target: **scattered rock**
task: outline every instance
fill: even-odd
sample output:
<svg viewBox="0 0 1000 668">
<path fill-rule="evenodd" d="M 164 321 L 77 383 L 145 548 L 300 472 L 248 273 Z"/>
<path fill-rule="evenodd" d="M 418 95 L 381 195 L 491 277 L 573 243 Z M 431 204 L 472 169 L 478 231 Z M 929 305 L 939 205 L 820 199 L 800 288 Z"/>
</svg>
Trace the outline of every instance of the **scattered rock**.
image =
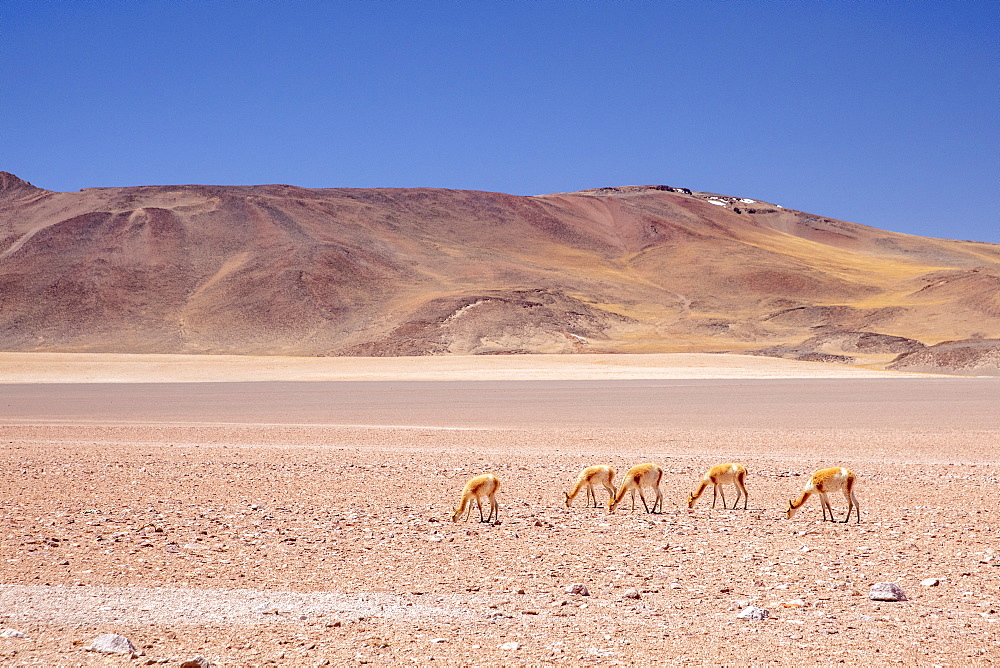
<svg viewBox="0 0 1000 668">
<path fill-rule="evenodd" d="M 880 582 L 871 586 L 869 593 L 869 599 L 877 601 L 887 601 L 892 602 L 907 601 L 908 599 L 904 591 L 898 584 L 890 582 Z"/>
<path fill-rule="evenodd" d="M 928 578 L 921 581 L 919 585 L 926 587 L 938 586 L 940 584 L 940 580 L 936 578 Z"/>
<path fill-rule="evenodd" d="M 630 589 L 625 590 L 622 596 L 626 599 L 632 599 L 637 600 L 641 599 L 640 593 L 635 589 L 630 588 Z"/>
<path fill-rule="evenodd" d="M 26 634 L 17 630 L 13 629 L 6 629 L 0 632 L 0 637 L 7 638 L 15 638 L 20 639 L 27 638 Z"/>
<path fill-rule="evenodd" d="M 748 606 L 741 611 L 737 616 L 737 618 L 755 621 L 761 621 L 769 618 L 770 614 L 767 609 L 754 606 Z"/>
<path fill-rule="evenodd" d="M 180 668 L 209 668 L 214 665 L 204 657 L 198 655 L 193 658 L 185 661 L 180 664 Z"/>
<path fill-rule="evenodd" d="M 515 651 L 521 648 L 520 644 L 516 642 L 509 642 L 502 644 L 499 648 L 503 650 L 511 651 Z"/>
<path fill-rule="evenodd" d="M 787 601 L 781 603 L 782 607 L 789 608 L 802 608 L 806 605 L 804 600 L 800 599 L 795 599 Z"/>
<path fill-rule="evenodd" d="M 583 596 L 590 596 L 590 593 L 588 589 L 584 584 L 580 583 L 575 583 L 565 589 L 566 593 L 578 595 Z"/>
<path fill-rule="evenodd" d="M 104 653 L 125 654 L 137 653 L 137 649 L 128 638 L 115 634 L 101 634 L 85 649 L 92 651 Z"/>
<path fill-rule="evenodd" d="M 429 642 L 435 644 L 444 643 L 448 642 L 446 638 L 432 638 Z"/>
</svg>

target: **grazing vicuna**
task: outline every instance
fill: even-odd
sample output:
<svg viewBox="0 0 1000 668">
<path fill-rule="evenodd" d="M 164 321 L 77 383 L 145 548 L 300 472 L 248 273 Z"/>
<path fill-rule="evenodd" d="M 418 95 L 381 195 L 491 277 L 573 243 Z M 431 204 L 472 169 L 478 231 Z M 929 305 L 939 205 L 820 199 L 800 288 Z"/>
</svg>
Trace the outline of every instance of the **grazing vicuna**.
<svg viewBox="0 0 1000 668">
<path fill-rule="evenodd" d="M 595 485 L 600 484 L 605 488 L 609 495 L 609 499 L 613 498 L 615 493 L 614 482 L 615 471 L 612 467 L 604 465 L 594 465 L 583 469 L 578 476 L 576 483 L 572 491 L 568 493 L 564 492 L 566 499 L 565 503 L 568 508 L 572 501 L 582 489 L 586 488 L 587 498 L 587 508 L 591 505 L 593 499 L 593 507 L 598 507 L 598 503 L 596 498 Z"/>
<path fill-rule="evenodd" d="M 828 493 L 839 491 L 843 493 L 848 502 L 848 512 L 843 523 L 848 523 L 852 509 L 856 511 L 856 521 L 860 523 L 860 507 L 853 491 L 855 480 L 855 474 L 848 469 L 841 467 L 832 467 L 815 471 L 810 477 L 805 487 L 797 499 L 789 502 L 786 516 L 789 520 L 812 494 L 819 494 L 823 513 L 823 518 L 825 522 L 828 509 L 831 523 L 835 521 L 832 508 L 827 497 Z"/>
<path fill-rule="evenodd" d="M 452 517 L 453 522 L 457 522 L 462 513 L 466 511 L 466 522 L 471 514 L 472 501 L 474 501 L 479 509 L 480 522 L 498 521 L 498 506 L 495 495 L 500 485 L 500 480 L 494 474 L 488 473 L 474 477 L 467 482 L 462 491 L 460 503 Z M 483 497 L 488 497 L 490 504 L 490 511 L 488 517 L 484 519 L 482 511 Z"/>
<path fill-rule="evenodd" d="M 616 494 L 608 503 L 609 513 L 613 513 L 627 491 L 631 491 L 632 505 L 632 510 L 635 511 L 635 495 L 637 490 L 647 513 L 651 513 L 662 512 L 662 494 L 659 486 L 664 472 L 657 464 L 645 463 L 633 467 L 626 473 Z M 647 505 L 642 489 L 649 486 L 655 490 L 656 496 L 652 510 Z"/>
<path fill-rule="evenodd" d="M 687 502 L 689 508 L 693 508 L 696 501 L 702 494 L 708 485 L 713 485 L 713 501 L 712 508 L 715 508 L 717 497 L 721 494 L 724 510 L 726 506 L 722 485 L 732 484 L 736 487 L 737 495 L 733 507 L 735 509 L 742 493 L 744 500 L 744 509 L 747 508 L 748 496 L 745 485 L 746 468 L 742 464 L 734 463 L 727 463 L 714 466 L 704 473 L 697 490 L 688 496 Z"/>
</svg>

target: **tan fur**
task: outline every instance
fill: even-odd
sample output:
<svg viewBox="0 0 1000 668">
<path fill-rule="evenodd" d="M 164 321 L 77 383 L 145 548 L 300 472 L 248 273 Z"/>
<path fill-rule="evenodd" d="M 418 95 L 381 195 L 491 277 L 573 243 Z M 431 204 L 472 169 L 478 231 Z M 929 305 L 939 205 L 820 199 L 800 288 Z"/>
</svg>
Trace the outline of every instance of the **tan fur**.
<svg viewBox="0 0 1000 668">
<path fill-rule="evenodd" d="M 721 494 L 724 510 L 726 506 L 722 485 L 733 484 L 737 490 L 737 496 L 733 506 L 734 510 L 742 493 L 744 500 L 744 509 L 747 509 L 748 496 L 744 481 L 747 471 L 743 464 L 733 463 L 727 463 L 714 466 L 705 472 L 696 491 L 688 496 L 687 502 L 689 508 L 693 508 L 696 501 L 702 494 L 709 484 L 713 485 L 713 501 L 712 508 L 716 508 L 716 498 Z"/>
<path fill-rule="evenodd" d="M 647 513 L 662 512 L 662 494 L 659 486 L 664 472 L 657 464 L 645 463 L 633 467 L 626 473 L 616 494 L 608 503 L 609 513 L 613 513 L 627 491 L 631 491 L 632 505 L 632 510 L 635 511 L 635 495 L 637 490 Z M 656 491 L 652 512 L 647 504 L 642 491 L 643 487 L 651 487 Z"/>
<path fill-rule="evenodd" d="M 853 490 L 856 476 L 851 470 L 841 467 L 832 467 L 815 471 L 810 477 L 805 487 L 797 499 L 789 501 L 786 517 L 790 519 L 812 494 L 819 494 L 825 522 L 828 509 L 831 522 L 835 521 L 832 508 L 827 497 L 828 493 L 839 491 L 843 493 L 848 502 L 848 513 L 843 523 L 848 523 L 852 509 L 856 511 L 856 520 L 860 523 L 860 507 Z"/>
<path fill-rule="evenodd" d="M 500 480 L 494 474 L 488 473 L 474 477 L 467 482 L 462 491 L 460 503 L 452 517 L 453 522 L 457 522 L 462 513 L 466 511 L 466 522 L 471 514 L 472 502 L 474 500 L 479 510 L 480 522 L 498 521 L 498 506 L 495 495 L 500 486 Z M 483 518 L 482 509 L 482 497 L 488 497 L 490 504 L 490 512 L 486 519 Z"/>
<path fill-rule="evenodd" d="M 604 465 L 594 465 L 583 469 L 578 476 L 576 483 L 572 491 L 568 493 L 564 493 L 566 498 L 565 504 L 568 508 L 572 501 L 585 486 L 587 493 L 587 508 L 593 499 L 593 507 L 598 507 L 598 503 L 596 498 L 595 485 L 600 484 L 605 488 L 609 495 L 609 500 L 615 496 L 614 481 L 615 472 L 612 467 Z"/>
</svg>

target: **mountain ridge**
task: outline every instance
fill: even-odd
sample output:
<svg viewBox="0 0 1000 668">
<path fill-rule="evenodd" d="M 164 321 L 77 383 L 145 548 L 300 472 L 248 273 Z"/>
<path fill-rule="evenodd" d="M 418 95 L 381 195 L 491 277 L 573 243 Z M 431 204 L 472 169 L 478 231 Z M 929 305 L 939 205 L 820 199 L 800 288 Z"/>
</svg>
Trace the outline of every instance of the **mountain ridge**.
<svg viewBox="0 0 1000 668">
<path fill-rule="evenodd" d="M 303 188 L 282 184 L 251 186 L 173 185 L 86 189 L 68 194 L 40 189 L 7 172 L 0 173 L 0 349 L 11 350 L 327 355 L 480 354 L 587 352 L 754 352 L 781 347 L 792 349 L 824 332 L 866 332 L 931 344 L 968 339 L 1000 338 L 1000 245 L 910 236 L 785 208 L 761 200 L 660 185 L 610 187 L 533 196 L 427 188 Z M 863 363 L 888 354 L 855 352 L 841 355 Z"/>
</svg>

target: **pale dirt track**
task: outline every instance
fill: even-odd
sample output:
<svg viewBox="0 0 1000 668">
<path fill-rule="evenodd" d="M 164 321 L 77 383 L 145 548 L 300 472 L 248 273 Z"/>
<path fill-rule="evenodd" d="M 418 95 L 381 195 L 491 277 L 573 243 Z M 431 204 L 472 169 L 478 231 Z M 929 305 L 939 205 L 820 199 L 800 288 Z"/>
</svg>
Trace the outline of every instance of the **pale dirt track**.
<svg viewBox="0 0 1000 668">
<path fill-rule="evenodd" d="M 1000 379 L 896 378 L 817 379 L 385 382 L 8 385 L 0 388 L 0 558 L 0 626 L 23 630 L 29 639 L 0 639 L 0 664 L 104 664 L 82 648 L 101 631 L 127 634 L 147 656 L 110 661 L 114 665 L 203 655 L 222 665 L 350 663 L 520 663 L 611 664 L 621 662 L 968 664 L 998 660 L 999 567 L 991 565 L 998 522 L 996 448 L 1000 441 Z M 561 500 L 577 471 L 589 463 L 608 462 L 621 471 L 643 460 L 664 465 L 665 513 L 658 515 L 584 508 L 582 497 L 568 510 Z M 813 498 L 793 521 L 782 519 L 780 508 L 805 482 L 802 474 L 831 463 L 857 470 L 863 524 L 822 524 Z M 682 504 L 702 468 L 732 458 L 749 467 L 750 510 L 711 510 L 711 491 L 691 512 Z M 502 478 L 500 526 L 447 521 L 465 478 L 488 469 Z M 871 582 L 897 580 L 913 601 L 875 604 L 865 596 Z M 737 608 L 748 600 L 766 606 L 774 618 L 758 624 L 735 619 Z M 572 582 L 585 582 L 593 595 L 585 598 L 563 593 Z M 918 585 L 928 576 L 942 580 L 936 588 Z M 640 592 L 639 600 L 622 598 L 630 587 Z"/>
<path fill-rule="evenodd" d="M 475 380 L 563 380 L 755 378 L 830 378 L 895 377 L 914 375 L 853 366 L 793 361 L 766 357 L 723 354 L 664 354 L 630 355 L 600 354 L 388 357 L 282 357 L 207 355 L 160 355 L 81 353 L 20 353 L 0 352 L 0 383 L 143 382 L 376 381 Z"/>
</svg>

